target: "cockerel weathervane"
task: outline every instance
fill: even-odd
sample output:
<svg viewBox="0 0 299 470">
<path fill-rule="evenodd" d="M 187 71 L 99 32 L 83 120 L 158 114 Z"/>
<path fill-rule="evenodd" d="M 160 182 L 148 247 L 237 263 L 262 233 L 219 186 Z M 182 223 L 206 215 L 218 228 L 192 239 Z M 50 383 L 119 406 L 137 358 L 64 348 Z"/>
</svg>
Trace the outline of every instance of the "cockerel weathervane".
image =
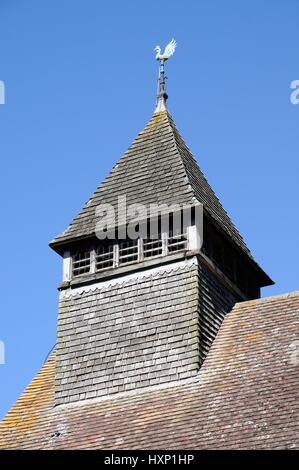
<svg viewBox="0 0 299 470">
<path fill-rule="evenodd" d="M 157 45 L 154 50 L 156 51 L 156 59 L 163 62 L 167 60 L 174 54 L 177 44 L 175 40 L 173 38 L 166 47 L 163 54 L 161 54 L 161 50 L 160 46 Z"/>
<path fill-rule="evenodd" d="M 165 48 L 164 52 L 162 55 L 160 46 L 156 46 L 154 50 L 156 51 L 156 59 L 160 61 L 159 74 L 159 78 L 157 98 L 157 104 L 155 112 L 160 112 L 166 110 L 166 101 L 168 97 L 167 92 L 166 94 L 165 80 L 164 63 L 174 54 L 177 44 L 173 38 Z"/>
</svg>

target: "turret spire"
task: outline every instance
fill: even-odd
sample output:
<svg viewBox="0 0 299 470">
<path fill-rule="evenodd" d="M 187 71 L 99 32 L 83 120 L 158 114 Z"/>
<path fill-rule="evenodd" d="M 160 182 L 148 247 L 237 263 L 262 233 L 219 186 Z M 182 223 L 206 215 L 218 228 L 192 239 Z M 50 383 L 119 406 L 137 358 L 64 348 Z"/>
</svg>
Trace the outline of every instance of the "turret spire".
<svg viewBox="0 0 299 470">
<path fill-rule="evenodd" d="M 155 112 L 160 112 L 166 110 L 166 103 L 168 96 L 166 92 L 165 73 L 164 67 L 165 61 L 169 59 L 174 53 L 176 48 L 176 42 L 173 38 L 170 43 L 166 47 L 163 54 L 161 54 L 161 50 L 160 46 L 156 46 L 155 50 L 156 52 L 156 59 L 160 61 L 159 72 L 159 80 L 157 98 L 157 104 Z"/>
</svg>

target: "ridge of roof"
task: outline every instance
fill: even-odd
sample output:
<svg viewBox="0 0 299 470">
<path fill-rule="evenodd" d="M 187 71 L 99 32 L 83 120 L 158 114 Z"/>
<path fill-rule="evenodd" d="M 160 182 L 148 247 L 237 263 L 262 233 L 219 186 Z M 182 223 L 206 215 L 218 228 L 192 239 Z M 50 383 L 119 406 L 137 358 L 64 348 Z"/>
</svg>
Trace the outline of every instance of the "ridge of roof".
<svg viewBox="0 0 299 470">
<path fill-rule="evenodd" d="M 253 257 L 242 236 L 236 228 L 227 212 L 222 205 L 200 168 L 190 149 L 189 148 L 182 137 L 175 124 L 169 111 L 166 111 L 173 134 L 174 138 L 179 154 L 183 161 L 187 176 L 194 192 L 194 196 L 203 204 L 206 210 L 220 227 L 224 228 L 228 235 L 234 238 L 234 240 L 246 254 L 253 259 Z M 206 196 L 205 192 L 209 193 Z"/>
<path fill-rule="evenodd" d="M 259 304 L 276 301 L 283 300 L 295 297 L 299 297 L 299 290 L 295 290 L 290 292 L 268 296 L 262 297 L 257 299 L 247 300 L 241 302 L 237 302 L 234 307 L 234 308 L 241 307 L 253 306 L 257 304 Z"/>
</svg>

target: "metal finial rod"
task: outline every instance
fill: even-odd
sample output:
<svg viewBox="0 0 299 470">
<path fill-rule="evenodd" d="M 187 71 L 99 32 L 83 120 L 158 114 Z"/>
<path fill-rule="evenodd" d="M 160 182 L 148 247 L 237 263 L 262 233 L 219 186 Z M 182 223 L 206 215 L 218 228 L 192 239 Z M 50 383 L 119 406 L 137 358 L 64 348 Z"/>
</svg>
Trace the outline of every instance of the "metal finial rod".
<svg viewBox="0 0 299 470">
<path fill-rule="evenodd" d="M 157 102 L 161 99 L 167 100 L 168 96 L 166 92 L 166 81 L 164 65 L 164 60 L 162 60 L 160 61 L 159 72 L 159 82 L 158 87 Z"/>
</svg>

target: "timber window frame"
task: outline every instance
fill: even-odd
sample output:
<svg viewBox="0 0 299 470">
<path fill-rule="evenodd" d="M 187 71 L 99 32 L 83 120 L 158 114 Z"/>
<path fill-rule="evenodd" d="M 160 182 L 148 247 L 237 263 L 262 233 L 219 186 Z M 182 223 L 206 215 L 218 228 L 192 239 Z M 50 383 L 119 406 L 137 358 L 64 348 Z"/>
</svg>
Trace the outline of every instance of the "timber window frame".
<svg viewBox="0 0 299 470">
<path fill-rule="evenodd" d="M 72 256 L 72 273 L 73 277 L 78 276 L 84 274 L 90 273 L 91 267 L 91 251 L 89 250 L 77 250 Z"/>
</svg>

